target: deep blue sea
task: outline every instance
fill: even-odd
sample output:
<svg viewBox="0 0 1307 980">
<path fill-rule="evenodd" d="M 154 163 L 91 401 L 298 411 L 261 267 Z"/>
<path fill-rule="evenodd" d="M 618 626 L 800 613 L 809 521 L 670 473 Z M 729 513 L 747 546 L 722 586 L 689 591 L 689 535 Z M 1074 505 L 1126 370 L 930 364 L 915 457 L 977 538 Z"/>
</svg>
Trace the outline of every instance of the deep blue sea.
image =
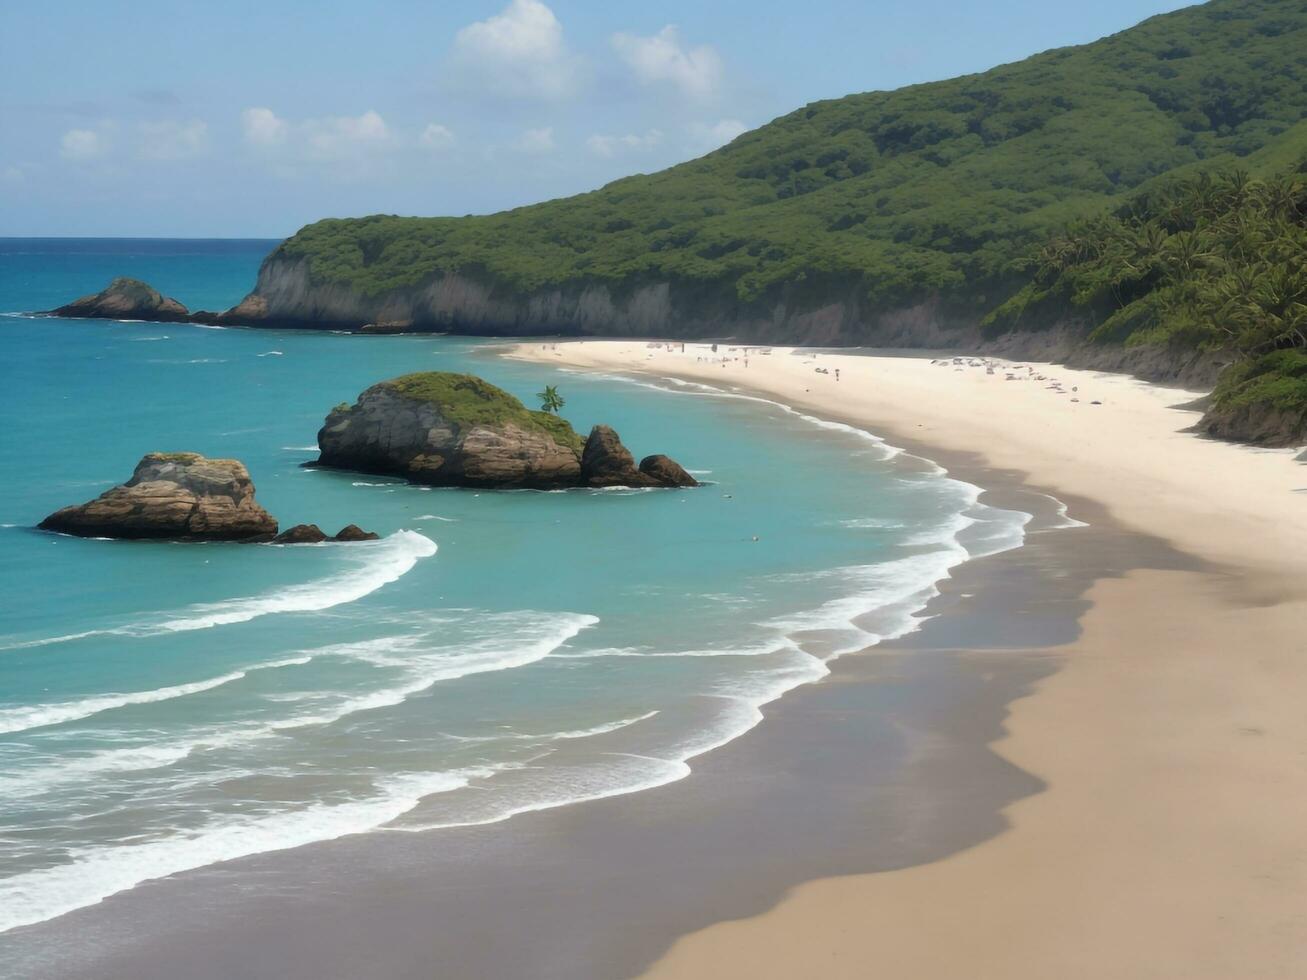
<svg viewBox="0 0 1307 980">
<path fill-rule="evenodd" d="M 828 659 L 910 631 L 938 581 L 966 557 L 1018 546 L 1027 515 L 977 505 L 978 490 L 851 427 L 815 420 L 769 402 L 696 386 L 577 374 L 498 358 L 489 342 L 439 337 L 378 337 L 23 317 L 101 288 L 115 275 L 139 276 L 193 308 L 221 309 L 242 299 L 272 241 L 0 240 L 0 432 L 0 931 L 91 904 L 140 882 L 227 859 L 365 831 L 396 832 L 502 820 L 521 812 L 658 786 L 686 775 L 695 757 L 742 734 L 761 720 L 760 706 L 826 674 Z M 378 380 L 423 368 L 476 372 L 530 402 L 544 384 L 558 384 L 575 428 L 611 423 L 637 456 L 666 451 L 708 483 L 697 490 L 525 492 L 431 490 L 371 476 L 305 469 L 326 411 Z M 285 525 L 313 521 L 331 532 L 351 521 L 385 535 L 373 544 L 302 546 L 142 543 L 76 539 L 32 530 L 45 514 L 126 480 L 141 455 L 158 449 L 239 458 L 249 467 L 261 502 Z"/>
</svg>

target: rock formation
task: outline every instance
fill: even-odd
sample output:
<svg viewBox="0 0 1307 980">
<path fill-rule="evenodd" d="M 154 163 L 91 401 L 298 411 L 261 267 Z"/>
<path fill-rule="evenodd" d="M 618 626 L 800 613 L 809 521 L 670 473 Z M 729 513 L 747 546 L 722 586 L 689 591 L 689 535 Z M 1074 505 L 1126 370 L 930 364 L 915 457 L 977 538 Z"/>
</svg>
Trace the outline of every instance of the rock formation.
<svg viewBox="0 0 1307 980">
<path fill-rule="evenodd" d="M 355 542 L 377 540 L 381 537 L 377 533 L 363 530 L 354 524 L 348 524 L 329 540 L 337 542 Z"/>
<path fill-rule="evenodd" d="M 653 481 L 653 485 L 664 486 L 689 487 L 699 486 L 699 482 L 674 460 L 663 454 L 653 454 L 642 459 L 639 465 L 640 473 Z"/>
<path fill-rule="evenodd" d="M 697 487 L 699 483 L 678 464 L 665 455 L 647 456 L 637 468 L 633 456 L 622 443 L 617 432 L 607 425 L 597 425 L 591 431 L 582 454 L 581 467 L 582 484 L 591 487 Z"/>
<path fill-rule="evenodd" d="M 207 459 L 198 453 L 150 453 L 139 462 L 130 480 L 83 504 L 66 507 L 50 515 L 39 525 L 42 529 L 84 536 L 121 538 L 238 541 L 269 540 L 277 533 L 277 521 L 255 501 L 254 487 L 245 466 L 235 459 Z"/>
<path fill-rule="evenodd" d="M 96 294 L 83 297 L 52 311 L 51 315 L 74 318 L 101 318 L 175 322 L 189 320 L 189 314 L 185 306 L 176 300 L 162 296 L 157 290 L 142 281 L 126 277 L 117 277 L 103 290 Z"/>
<path fill-rule="evenodd" d="M 494 489 L 551 489 L 580 486 L 696 486 L 685 472 L 664 457 L 650 457 L 651 469 L 643 473 L 612 430 L 600 425 L 584 443 L 567 422 L 557 416 L 527 409 L 517 398 L 479 378 L 464 374 L 425 372 L 384 381 L 365 390 L 353 405 L 342 404 L 331 411 L 318 435 L 320 455 L 317 465 L 375 473 L 401 475 L 416 483 Z"/>
<path fill-rule="evenodd" d="M 354 524 L 350 524 L 341 529 L 336 535 L 328 537 L 317 524 L 299 524 L 277 535 L 273 540 L 273 544 L 314 544 L 328 542 L 355 542 L 379 540 L 380 534 L 363 530 Z"/>
<path fill-rule="evenodd" d="M 328 536 L 315 524 L 298 524 L 277 535 L 273 540 L 273 544 L 314 544 L 328 541 Z"/>
</svg>

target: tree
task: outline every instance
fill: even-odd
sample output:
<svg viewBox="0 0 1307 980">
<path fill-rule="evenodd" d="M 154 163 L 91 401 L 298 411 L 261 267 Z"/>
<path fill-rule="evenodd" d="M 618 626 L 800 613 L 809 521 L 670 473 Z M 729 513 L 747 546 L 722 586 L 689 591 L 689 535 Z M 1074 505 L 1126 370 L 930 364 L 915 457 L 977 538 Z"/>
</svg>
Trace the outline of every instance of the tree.
<svg viewBox="0 0 1307 980">
<path fill-rule="evenodd" d="M 541 408 L 543 412 L 557 414 L 565 404 L 565 400 L 558 393 L 557 386 L 551 385 L 547 385 L 541 393 L 540 391 L 537 395 L 541 400 Z"/>
</svg>

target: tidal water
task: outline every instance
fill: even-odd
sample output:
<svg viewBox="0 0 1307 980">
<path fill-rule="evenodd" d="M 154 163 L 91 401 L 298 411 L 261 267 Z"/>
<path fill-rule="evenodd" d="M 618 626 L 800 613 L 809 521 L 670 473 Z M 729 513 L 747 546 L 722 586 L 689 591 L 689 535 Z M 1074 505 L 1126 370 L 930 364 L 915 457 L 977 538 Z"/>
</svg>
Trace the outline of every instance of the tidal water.
<svg viewBox="0 0 1307 980">
<path fill-rule="evenodd" d="M 222 309 L 243 297 L 272 241 L 0 240 L 0 414 L 0 891 L 0 931 L 51 918 L 151 879 L 233 858 L 361 832 L 393 833 L 503 820 L 521 812 L 658 786 L 686 775 L 697 757 L 759 724 L 764 704 L 827 673 L 826 661 L 911 630 L 937 582 L 966 558 L 1020 545 L 1028 515 L 977 504 L 979 491 L 857 429 L 809 418 L 774 403 L 695 386 L 578 374 L 500 359 L 491 345 L 464 338 L 385 337 L 23 317 L 101 288 L 116 274 L 139 276 L 193 308 Z M 707 483 L 699 489 L 664 491 L 479 492 L 415 487 L 378 477 L 305 469 L 326 411 L 384 377 L 422 369 L 474 371 L 531 403 L 544 384 L 558 384 L 575 428 L 611 423 L 637 456 L 666 451 Z M 77 539 L 33 530 L 45 514 L 125 481 L 142 454 L 161 449 L 241 459 L 250 469 L 260 501 L 285 525 L 312 521 L 330 532 L 351 521 L 383 534 L 378 543 L 308 546 L 143 543 Z"/>
</svg>

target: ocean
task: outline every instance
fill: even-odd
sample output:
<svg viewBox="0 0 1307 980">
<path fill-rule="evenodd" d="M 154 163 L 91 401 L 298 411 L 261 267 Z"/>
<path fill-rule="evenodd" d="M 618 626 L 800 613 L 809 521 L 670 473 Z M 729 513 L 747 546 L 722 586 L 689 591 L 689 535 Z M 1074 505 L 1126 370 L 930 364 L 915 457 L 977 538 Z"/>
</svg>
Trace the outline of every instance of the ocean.
<svg viewBox="0 0 1307 980">
<path fill-rule="evenodd" d="M 492 340 L 207 328 L 177 324 L 63 320 L 22 316 L 101 289 L 114 275 L 138 276 L 192 308 L 222 309 L 242 299 L 274 241 L 0 240 L 0 342 L 4 344 L 0 465 L 0 931 L 46 920 L 153 879 L 235 858 L 358 833 L 406 833 L 501 821 L 523 812 L 652 788 L 686 776 L 696 757 L 751 730 L 768 702 L 826 675 L 829 660 L 912 630 L 938 582 L 959 562 L 1021 545 L 1028 515 L 978 504 L 979 490 L 865 432 L 748 395 L 693 385 L 582 374 L 501 359 Z M 496 492 L 422 488 L 379 477 L 304 468 L 327 410 L 379 380 L 424 368 L 475 372 L 531 403 L 544 384 L 557 384 L 576 429 L 610 423 L 637 456 L 664 451 L 706 483 L 696 490 Z M 149 543 L 77 539 L 33 530 L 44 515 L 124 481 L 145 452 L 189 450 L 245 462 L 261 503 L 286 525 L 312 521 L 330 532 L 352 522 L 384 535 L 377 543 L 304 546 Z"/>
</svg>

